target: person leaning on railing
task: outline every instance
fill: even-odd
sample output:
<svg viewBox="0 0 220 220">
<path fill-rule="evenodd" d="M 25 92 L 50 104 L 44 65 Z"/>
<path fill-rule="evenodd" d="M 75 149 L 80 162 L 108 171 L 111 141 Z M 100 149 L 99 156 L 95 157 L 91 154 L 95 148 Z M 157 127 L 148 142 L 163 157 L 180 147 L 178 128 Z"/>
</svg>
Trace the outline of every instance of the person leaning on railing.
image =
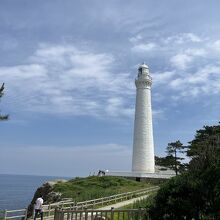
<svg viewBox="0 0 220 220">
<path fill-rule="evenodd" d="M 41 220 L 43 220 L 43 205 L 42 207 L 43 203 L 43 197 L 41 196 L 38 198 L 37 199 L 34 206 L 35 213 L 34 214 L 34 220 L 36 220 L 38 213 L 40 214 Z"/>
</svg>

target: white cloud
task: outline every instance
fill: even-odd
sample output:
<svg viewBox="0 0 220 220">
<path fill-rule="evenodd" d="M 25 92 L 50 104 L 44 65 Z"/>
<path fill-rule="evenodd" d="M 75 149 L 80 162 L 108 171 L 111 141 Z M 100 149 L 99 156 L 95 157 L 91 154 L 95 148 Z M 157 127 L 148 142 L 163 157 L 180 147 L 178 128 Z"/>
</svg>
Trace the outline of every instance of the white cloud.
<svg viewBox="0 0 220 220">
<path fill-rule="evenodd" d="M 171 58 L 170 61 L 173 66 L 179 69 L 186 69 L 188 65 L 192 62 L 193 58 L 193 57 L 184 53 L 180 53 L 176 55 Z"/>
<path fill-rule="evenodd" d="M 169 84 L 169 86 L 173 89 L 178 90 L 182 90 L 184 83 L 184 79 L 180 78 L 179 78 L 172 80 Z"/>
<path fill-rule="evenodd" d="M 193 33 L 180 33 L 180 34 L 172 36 L 170 36 L 165 39 L 163 39 L 163 42 L 167 44 L 185 44 L 186 42 L 199 43 L 203 41 L 204 41 L 204 40 L 195 34 Z"/>
<path fill-rule="evenodd" d="M 188 49 L 187 49 L 183 52 L 181 52 L 177 54 L 172 57 L 171 57 L 170 61 L 173 66 L 179 69 L 181 69 L 183 70 L 189 67 L 190 64 L 198 57 L 202 57 L 206 55 L 206 51 L 204 49 L 190 48 Z"/>
<path fill-rule="evenodd" d="M 204 56 L 208 53 L 204 50 L 206 49 L 201 48 L 197 49 L 199 48 L 190 48 L 186 50 L 185 53 L 192 56 Z"/>
<path fill-rule="evenodd" d="M 155 119 L 164 119 L 165 117 L 164 113 L 165 113 L 164 109 L 153 109 L 152 113 L 153 115 L 154 123 L 155 121 Z"/>
<path fill-rule="evenodd" d="M 51 45 L 41 44 L 34 54 L 27 59 L 25 64 L 9 67 L 0 67 L 0 75 L 5 81 L 7 85 L 8 97 L 14 100 L 13 105 L 17 105 L 24 110 L 33 111 L 38 111 L 50 113 L 55 113 L 79 115 L 90 115 L 100 117 L 109 114 L 112 116 L 130 116 L 132 111 L 127 109 L 133 109 L 129 106 L 128 99 L 128 95 L 134 94 L 135 90 L 133 85 L 133 81 L 128 73 L 113 73 L 112 69 L 115 61 L 112 55 L 104 53 L 95 53 L 88 50 L 80 50 L 72 45 Z M 109 102 L 109 100 L 121 100 L 117 103 Z"/>
<path fill-rule="evenodd" d="M 183 39 L 184 37 L 187 38 L 193 42 L 202 42 L 202 39 L 198 36 L 192 33 L 186 33 L 183 35 Z"/>
<path fill-rule="evenodd" d="M 130 116 L 134 115 L 134 108 L 123 108 L 124 104 L 123 102 L 126 101 L 119 97 L 113 97 L 107 100 L 107 102 L 106 111 L 108 115 L 113 116 L 123 115 Z"/>
<path fill-rule="evenodd" d="M 174 90 L 179 92 L 174 95 L 175 99 L 178 99 L 178 97 L 196 97 L 206 95 L 219 94 L 220 92 L 220 66 L 212 65 L 207 65 L 205 66 L 200 68 L 194 73 L 189 73 L 180 75 L 175 79 L 171 81 L 170 80 L 169 87 Z"/>
<path fill-rule="evenodd" d="M 158 72 L 156 73 L 152 73 L 153 81 L 153 83 L 157 84 L 156 85 L 168 83 L 176 74 L 174 71 L 166 71 L 162 73 Z"/>
<path fill-rule="evenodd" d="M 9 67 L 0 67 L 0 77 L 3 77 L 10 80 L 18 80 L 22 79 L 23 80 L 37 78 L 43 78 L 47 75 L 47 71 L 45 67 L 38 64 L 30 64 L 26 65 L 21 65 Z"/>
<path fill-rule="evenodd" d="M 155 74 L 154 77 L 156 82 L 161 82 L 165 81 L 168 86 L 165 90 L 170 90 L 171 96 L 174 100 L 180 100 L 184 97 L 190 100 L 196 97 L 201 97 L 205 95 L 212 95 L 220 93 L 220 72 L 218 48 L 220 48 L 220 41 L 212 39 L 203 39 L 192 33 L 183 33 L 175 36 L 171 36 L 164 41 L 161 47 L 165 48 L 169 51 L 170 59 L 169 57 L 170 65 L 170 71 L 163 73 Z M 171 93 L 175 90 L 175 94 Z"/>
<path fill-rule="evenodd" d="M 135 98 L 134 76 L 128 73 L 120 73 L 112 71 L 116 66 L 114 55 L 107 53 L 100 53 L 87 49 L 80 50 L 77 46 L 67 44 L 59 45 L 55 45 L 41 44 L 33 54 L 21 63 L 13 66 L 4 66 L 0 67 L 0 75 L 4 80 L 7 86 L 8 105 L 12 110 L 16 107 L 22 111 L 26 111 L 78 115 L 87 115 L 97 117 L 106 117 L 106 115 L 113 117 L 131 117 L 134 113 L 134 107 L 130 101 Z M 218 68 L 218 51 L 213 54 L 213 48 L 209 45 L 214 45 L 217 49 L 219 45 L 219 40 L 206 40 L 200 39 L 197 35 L 190 33 L 184 33 L 177 36 L 171 36 L 169 40 L 165 43 L 160 40 L 157 45 L 153 42 L 143 44 L 143 39 L 141 34 L 137 35 L 131 40 L 134 45 L 132 50 L 143 55 L 145 52 L 160 48 L 154 52 L 164 59 L 166 67 L 166 71 L 162 72 L 161 70 L 152 74 L 154 84 L 159 86 L 153 92 L 160 93 L 170 89 L 176 92 L 175 97 L 180 96 L 200 96 L 208 91 L 214 94 L 218 94 L 219 90 L 219 78 L 216 70 L 212 74 L 210 66 Z M 167 87 L 158 89 L 161 84 L 167 84 Z M 211 91 L 211 82 L 214 89 Z M 164 100 L 161 96 L 159 100 Z M 210 59 L 212 63 L 209 66 Z M 201 87 L 197 89 L 192 87 L 196 87 Z M 184 41 L 180 44 L 181 39 Z M 206 74 L 202 72 L 206 70 Z M 192 91 L 187 92 L 183 90 Z"/>
<path fill-rule="evenodd" d="M 141 53 L 153 50 L 154 48 L 155 50 L 156 44 L 154 43 L 145 43 L 147 44 L 142 43 L 140 44 L 138 44 L 132 47 L 131 50 L 138 53 Z"/>
<path fill-rule="evenodd" d="M 209 94 L 215 95 L 220 93 L 220 83 L 219 56 L 220 40 L 200 37 L 194 33 L 180 33 L 180 34 L 167 37 L 166 39 L 159 38 L 157 44 L 151 43 L 147 46 L 139 42 L 135 42 L 132 50 L 140 53 L 145 51 L 158 49 L 154 51 L 154 55 L 159 59 L 157 62 L 161 65 L 160 58 L 164 61 L 162 69 L 166 69 L 164 72 L 160 70 L 152 73 L 153 83 L 155 86 L 154 92 L 161 95 L 157 95 L 159 101 L 164 101 L 163 94 L 170 94 L 170 97 L 176 100 L 181 100 L 184 96 L 186 100 L 190 100 L 196 97 L 202 97 Z M 141 39 L 142 43 L 145 39 Z M 161 85 L 168 85 L 165 87 Z"/>
<path fill-rule="evenodd" d="M 107 101 L 108 104 L 107 105 L 106 112 L 107 110 L 108 115 L 118 115 L 119 113 L 117 112 L 120 107 L 123 106 L 123 100 L 121 98 L 115 97 L 111 97 L 113 98 L 109 98 Z"/>
<path fill-rule="evenodd" d="M 142 36 L 139 34 L 133 37 L 129 38 L 129 41 L 132 43 L 136 43 L 141 40 L 142 40 Z"/>
<path fill-rule="evenodd" d="M 218 40 L 210 43 L 210 47 L 215 50 L 220 51 L 220 40 Z"/>
</svg>

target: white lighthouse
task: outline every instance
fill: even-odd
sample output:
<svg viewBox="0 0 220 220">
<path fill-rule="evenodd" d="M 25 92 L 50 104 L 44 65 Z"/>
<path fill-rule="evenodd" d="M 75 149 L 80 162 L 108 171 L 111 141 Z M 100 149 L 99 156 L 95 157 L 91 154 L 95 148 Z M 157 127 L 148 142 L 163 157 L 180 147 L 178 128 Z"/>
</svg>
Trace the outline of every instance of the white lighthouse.
<svg viewBox="0 0 220 220">
<path fill-rule="evenodd" d="M 152 117 L 151 96 L 151 91 L 152 79 L 149 73 L 149 67 L 145 64 L 141 64 L 138 69 L 138 75 L 135 81 L 136 89 L 136 102 L 135 113 L 133 145 L 132 171 L 136 173 L 155 173 L 154 147 L 153 134 Z"/>
<path fill-rule="evenodd" d="M 141 64 L 138 69 L 138 75 L 135 81 L 136 89 L 136 100 L 135 115 L 134 128 L 133 147 L 132 168 L 132 172 L 128 171 L 111 171 L 105 172 L 105 175 L 112 176 L 119 176 L 136 178 L 137 181 L 141 181 L 141 179 L 154 178 L 164 179 L 168 179 L 175 176 L 175 172 L 165 167 L 156 166 L 155 169 L 154 148 L 153 133 L 152 118 L 151 95 L 151 91 L 152 79 L 150 75 L 148 66 L 145 64 Z"/>
</svg>

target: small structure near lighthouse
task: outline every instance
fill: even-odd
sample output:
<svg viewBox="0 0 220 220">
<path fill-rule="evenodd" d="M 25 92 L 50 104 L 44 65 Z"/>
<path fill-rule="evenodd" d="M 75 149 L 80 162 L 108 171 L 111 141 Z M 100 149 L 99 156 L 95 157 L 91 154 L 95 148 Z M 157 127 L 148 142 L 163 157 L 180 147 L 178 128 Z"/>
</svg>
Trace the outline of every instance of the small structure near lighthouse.
<svg viewBox="0 0 220 220">
<path fill-rule="evenodd" d="M 138 75 L 135 81 L 136 89 L 136 98 L 135 117 L 134 126 L 133 147 L 132 168 L 132 172 L 143 173 L 154 173 L 155 171 L 154 149 L 153 132 L 152 117 L 151 96 L 151 92 L 152 78 L 150 75 L 148 66 L 145 64 L 141 64 L 138 69 Z"/>
</svg>

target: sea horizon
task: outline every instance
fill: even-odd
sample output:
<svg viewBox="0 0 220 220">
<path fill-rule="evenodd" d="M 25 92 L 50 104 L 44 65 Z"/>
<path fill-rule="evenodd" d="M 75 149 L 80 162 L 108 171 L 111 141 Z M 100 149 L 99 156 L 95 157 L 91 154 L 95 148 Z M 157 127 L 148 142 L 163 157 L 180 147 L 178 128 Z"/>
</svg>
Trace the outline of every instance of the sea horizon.
<svg viewBox="0 0 220 220">
<path fill-rule="evenodd" d="M 48 181 L 59 179 L 70 179 L 75 177 L 52 176 L 37 175 L 21 174 L 0 174 L 0 210 L 4 210 L 5 209 L 9 210 L 20 209 L 26 208 L 30 203 L 37 189 L 38 188 L 44 183 Z"/>
<path fill-rule="evenodd" d="M 0 175 L 6 175 L 21 176 L 33 176 L 48 177 L 57 177 L 70 178 L 74 178 L 76 177 L 66 176 L 59 176 L 47 175 L 33 174 L 21 174 L 7 173 L 0 173 Z"/>
</svg>

